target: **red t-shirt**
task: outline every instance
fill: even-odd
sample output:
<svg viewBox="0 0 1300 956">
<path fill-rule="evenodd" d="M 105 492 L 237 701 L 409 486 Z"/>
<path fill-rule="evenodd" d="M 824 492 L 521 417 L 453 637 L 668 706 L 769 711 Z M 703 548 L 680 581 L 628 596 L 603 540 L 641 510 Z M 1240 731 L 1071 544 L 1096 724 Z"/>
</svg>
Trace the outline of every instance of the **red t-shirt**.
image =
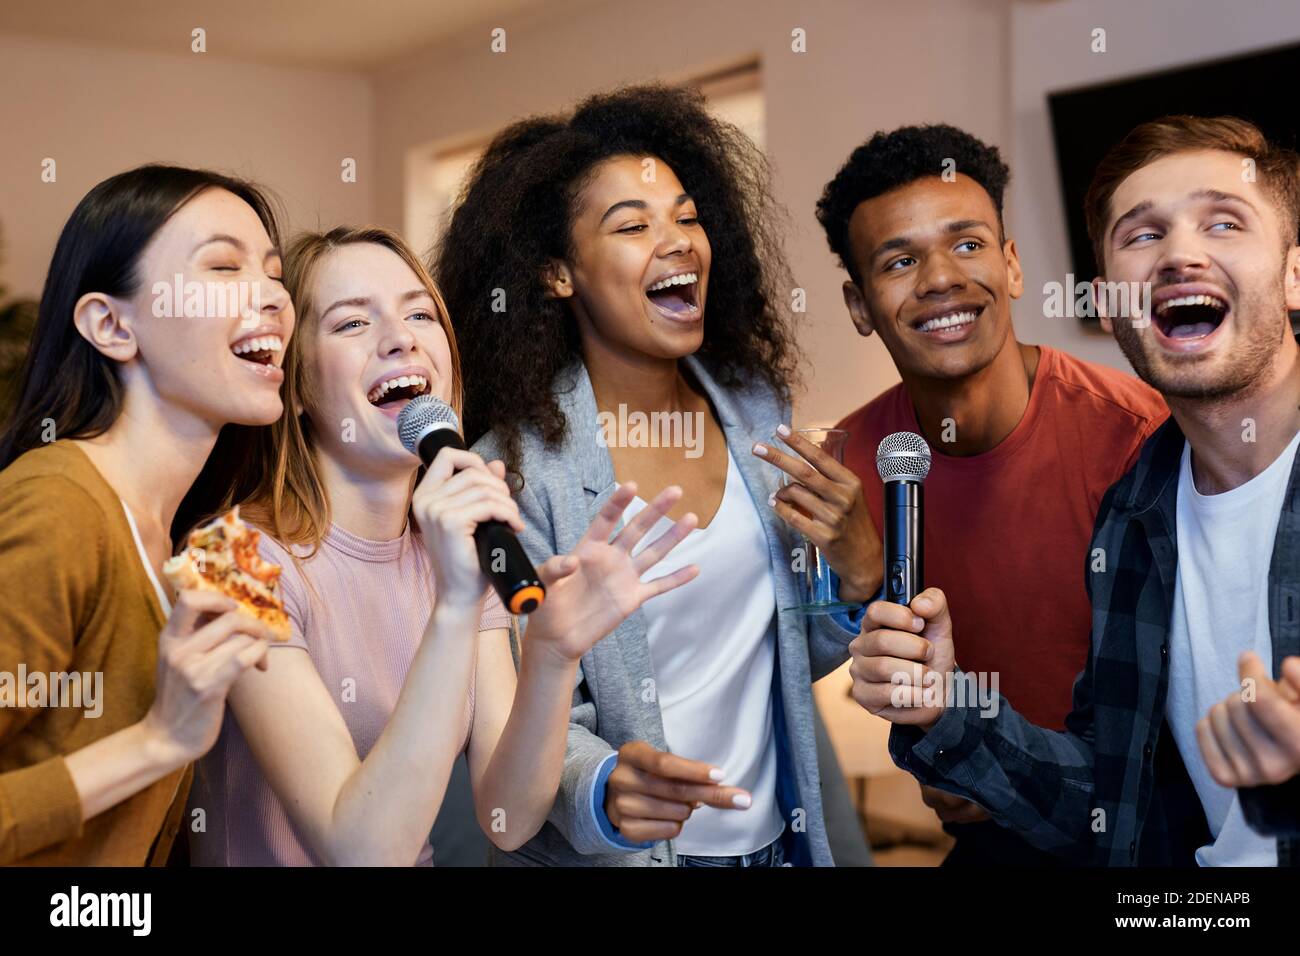
<svg viewBox="0 0 1300 956">
<path fill-rule="evenodd" d="M 1143 443 L 1166 418 L 1169 410 L 1158 393 L 1132 376 L 1041 345 L 1040 359 L 1026 412 L 1013 431 L 991 451 L 968 457 L 949 456 L 932 446 L 933 464 L 924 485 L 924 584 L 944 590 L 952 617 L 958 665 L 966 672 L 998 673 L 998 690 L 1023 715 L 1040 726 L 1061 730 L 1071 705 L 1071 687 L 1087 658 L 1092 614 L 1084 583 L 1094 521 L 1103 495 L 1133 464 Z M 901 383 L 845 418 L 838 427 L 849 430 L 844 461 L 861 480 L 874 523 L 881 528 L 884 491 L 874 463 L 879 440 L 893 431 L 920 432 L 913 405 Z"/>
</svg>

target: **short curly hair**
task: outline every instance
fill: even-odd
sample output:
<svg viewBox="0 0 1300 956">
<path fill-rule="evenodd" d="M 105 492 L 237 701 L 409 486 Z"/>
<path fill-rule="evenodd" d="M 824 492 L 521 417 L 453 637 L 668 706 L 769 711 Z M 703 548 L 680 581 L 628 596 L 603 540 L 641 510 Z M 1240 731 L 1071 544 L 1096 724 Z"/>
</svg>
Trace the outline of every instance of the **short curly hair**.
<svg viewBox="0 0 1300 956">
<path fill-rule="evenodd" d="M 648 84 L 595 95 L 580 103 L 571 115 L 533 117 L 516 122 L 499 133 L 474 167 L 437 249 L 432 272 L 445 298 L 460 346 L 465 388 L 463 421 L 467 442 L 497 430 L 508 470 L 515 472 L 522 428 L 534 427 L 551 447 L 563 438 L 567 424 L 552 389 L 560 373 L 583 358 L 576 320 L 563 300 L 548 297 L 543 274 L 551 260 L 572 260 L 572 225 L 581 191 L 603 161 L 621 155 L 652 156 L 669 165 L 695 201 L 712 249 L 704 338 L 697 355 L 725 387 L 761 379 L 788 398 L 798 372 L 786 297 L 793 284 L 778 240 L 784 216 L 772 198 L 767 160 L 741 130 L 710 115 L 698 91 Z"/>
<path fill-rule="evenodd" d="M 942 175 L 950 159 L 956 171 L 968 176 L 985 188 L 997 211 L 999 232 L 1004 239 L 1003 196 L 1011 175 L 998 150 L 959 128 L 943 124 L 906 126 L 887 132 L 878 132 L 854 151 L 832 180 L 827 184 L 817 205 L 817 217 L 826 233 L 829 245 L 855 282 L 861 281 L 855 266 L 849 239 L 849 221 L 855 209 L 863 202 L 922 178 Z"/>
</svg>

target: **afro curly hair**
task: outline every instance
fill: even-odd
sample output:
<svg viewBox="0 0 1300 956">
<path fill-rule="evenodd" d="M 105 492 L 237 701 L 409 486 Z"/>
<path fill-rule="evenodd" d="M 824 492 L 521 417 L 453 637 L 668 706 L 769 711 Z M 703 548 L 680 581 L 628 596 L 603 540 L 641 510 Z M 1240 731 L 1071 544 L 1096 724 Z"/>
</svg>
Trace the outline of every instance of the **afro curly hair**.
<svg viewBox="0 0 1300 956">
<path fill-rule="evenodd" d="M 730 387 L 759 378 L 787 397 L 797 381 L 798 366 L 786 301 L 792 282 L 778 239 L 784 216 L 772 199 L 767 161 L 741 130 L 710 115 L 699 92 L 660 85 L 642 85 L 594 95 L 580 103 L 571 115 L 524 118 L 499 132 L 473 169 L 436 251 L 432 271 L 446 301 L 459 344 L 463 371 L 465 437 L 471 443 L 492 429 L 500 435 L 507 469 L 515 474 L 521 429 L 534 428 L 551 447 L 563 439 L 567 424 L 552 389 L 559 374 L 583 357 L 577 324 L 567 304 L 548 295 L 542 277 L 551 260 L 572 260 L 572 225 L 583 189 L 604 160 L 623 155 L 656 157 L 671 168 L 695 201 L 713 252 L 704 339 L 697 354 L 721 383 Z"/>
</svg>

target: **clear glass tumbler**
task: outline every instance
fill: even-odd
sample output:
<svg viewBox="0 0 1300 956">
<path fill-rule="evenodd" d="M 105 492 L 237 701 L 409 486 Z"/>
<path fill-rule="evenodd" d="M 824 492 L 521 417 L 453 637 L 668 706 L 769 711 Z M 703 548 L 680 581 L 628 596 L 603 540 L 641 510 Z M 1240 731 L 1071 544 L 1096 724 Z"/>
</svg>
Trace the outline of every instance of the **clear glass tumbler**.
<svg viewBox="0 0 1300 956">
<path fill-rule="evenodd" d="M 832 589 L 831 570 L 819 548 L 805 537 L 800 536 L 800 546 L 792 556 L 792 565 L 797 581 L 798 604 L 781 610 L 798 612 L 809 615 L 830 613 L 859 606 L 836 600 Z M 798 434 L 818 447 L 838 462 L 843 463 L 843 452 L 849 434 L 846 430 L 830 428 L 796 428 Z M 782 486 L 793 483 L 793 479 L 783 473 Z"/>
</svg>

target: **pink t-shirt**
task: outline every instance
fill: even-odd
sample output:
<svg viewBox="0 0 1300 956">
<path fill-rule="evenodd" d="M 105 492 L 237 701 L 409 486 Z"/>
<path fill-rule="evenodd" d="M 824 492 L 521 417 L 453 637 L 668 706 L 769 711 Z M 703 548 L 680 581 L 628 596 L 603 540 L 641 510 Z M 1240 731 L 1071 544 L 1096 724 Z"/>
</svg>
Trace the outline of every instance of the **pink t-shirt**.
<svg viewBox="0 0 1300 956">
<path fill-rule="evenodd" d="M 423 543 L 409 529 L 392 541 L 366 541 L 332 524 L 317 553 L 299 567 L 282 545 L 261 534 L 260 556 L 282 566 L 281 592 L 292 627 L 292 640 L 276 647 L 294 647 L 306 650 L 342 715 L 361 759 L 365 759 L 389 720 L 429 618 L 434 600 L 433 577 Z M 238 866 L 302 866 L 322 863 L 301 838 L 263 774 L 229 708 L 217 744 L 197 765 L 189 802 L 191 860 L 195 865 Z M 493 590 L 487 590 L 479 631 L 508 628 L 512 619 Z M 467 744 L 473 717 L 473 688 L 470 684 L 461 748 Z M 206 832 L 192 832 L 195 808 L 204 809 Z M 432 865 L 433 849 L 426 839 L 416 865 Z M 295 553 L 305 555 L 310 549 L 295 547 Z"/>
</svg>

